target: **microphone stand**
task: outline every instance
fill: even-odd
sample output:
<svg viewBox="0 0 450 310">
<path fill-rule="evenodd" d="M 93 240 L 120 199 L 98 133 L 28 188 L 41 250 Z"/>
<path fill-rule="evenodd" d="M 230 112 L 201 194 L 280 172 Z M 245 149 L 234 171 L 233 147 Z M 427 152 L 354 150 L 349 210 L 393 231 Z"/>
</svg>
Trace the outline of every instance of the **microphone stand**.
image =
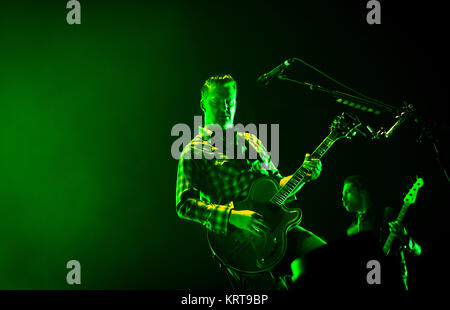
<svg viewBox="0 0 450 310">
<path fill-rule="evenodd" d="M 384 112 L 395 114 L 395 123 L 385 132 L 382 126 L 376 133 L 370 126 L 366 125 L 369 135 L 358 129 L 357 131 L 367 138 L 368 135 L 373 139 L 390 138 L 394 131 L 406 120 L 413 115 L 416 124 L 417 124 L 422 128 L 422 132 L 417 142 L 421 142 L 424 135 L 431 143 L 433 147 L 433 151 L 447 181 L 450 183 L 450 178 L 446 168 L 440 160 L 439 150 L 436 143 L 436 139 L 430 132 L 431 130 L 426 126 L 421 118 L 416 114 L 412 105 L 405 102 L 403 107 L 401 108 L 389 105 L 377 100 L 371 100 L 335 90 L 326 88 L 319 85 L 315 85 L 311 83 L 303 82 L 288 78 L 281 72 L 277 76 L 278 79 L 288 81 L 305 87 L 311 91 L 315 91 L 327 93 L 335 98 L 337 102 L 358 109 L 378 115 Z"/>
<path fill-rule="evenodd" d="M 397 128 L 407 119 L 411 116 L 412 116 L 414 111 L 414 107 L 410 104 L 405 103 L 404 101 L 404 107 L 400 110 L 398 112 L 396 116 L 395 117 L 397 120 L 391 127 L 388 131 L 384 132 L 382 127 L 378 132 L 377 132 L 373 138 L 374 139 L 386 138 L 386 139 L 390 137 Z"/>
<path fill-rule="evenodd" d="M 380 101 L 371 100 L 359 97 L 339 91 L 325 88 L 325 87 L 305 82 L 301 82 L 293 79 L 288 78 L 280 73 L 277 78 L 288 81 L 307 87 L 311 91 L 315 91 L 324 92 L 329 94 L 336 98 L 336 101 L 345 105 L 359 109 L 377 114 L 381 114 L 383 112 L 395 113 L 399 110 L 398 108 L 384 103 Z"/>
</svg>

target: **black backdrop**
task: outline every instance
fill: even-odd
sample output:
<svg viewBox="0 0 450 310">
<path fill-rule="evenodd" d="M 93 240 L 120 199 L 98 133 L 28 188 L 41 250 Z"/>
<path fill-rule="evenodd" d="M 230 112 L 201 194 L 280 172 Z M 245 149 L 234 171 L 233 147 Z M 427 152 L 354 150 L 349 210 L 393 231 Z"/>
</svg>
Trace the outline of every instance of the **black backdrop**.
<svg viewBox="0 0 450 310">
<path fill-rule="evenodd" d="M 298 57 L 360 92 L 398 107 L 404 100 L 414 105 L 421 116 L 446 126 L 448 114 L 447 80 L 448 54 L 446 23 L 447 6 L 435 0 L 419 4 L 407 1 L 381 1 L 381 25 L 367 25 L 367 1 L 192 1 L 82 1 L 82 25 L 66 25 L 65 1 L 5 2 L 1 15 L 2 68 L 3 123 L 24 114 L 15 128 L 35 122 L 29 135 L 44 132 L 38 143 L 23 150 L 51 150 L 53 158 L 12 148 L 17 129 L 3 131 L 3 155 L 17 160 L 16 166 L 4 161 L 1 193 L 6 214 L 2 230 L 4 260 L 0 264 L 11 273 L 1 281 L 2 288 L 70 288 L 65 282 L 65 263 L 71 259 L 79 259 L 83 269 L 83 289 L 204 289 L 228 287 L 226 280 L 213 261 L 208 249 L 203 228 L 196 224 L 178 219 L 175 210 L 175 190 L 177 161 L 171 157 L 172 126 L 184 122 L 193 129 L 194 115 L 200 115 L 199 101 L 202 82 L 212 74 L 229 73 L 238 81 L 238 103 L 236 123 L 280 124 L 280 172 L 288 176 L 328 133 L 328 126 L 332 119 L 343 111 L 352 111 L 374 127 L 389 127 L 395 121 L 392 115 L 373 115 L 341 105 L 325 94 L 311 92 L 300 86 L 277 80 L 263 88 L 256 86 L 255 79 L 290 57 Z M 448 186 L 429 142 L 416 143 L 420 129 L 408 120 L 388 141 L 369 141 L 358 136 L 350 141 L 339 141 L 323 159 L 323 172 L 318 180 L 304 187 L 296 203 L 304 212 L 303 225 L 330 242 L 343 236 L 351 219 L 340 204 L 343 178 L 352 174 L 363 174 L 377 185 L 378 196 L 391 206 L 401 207 L 403 197 L 418 174 L 426 182 L 406 217 L 407 228 L 423 247 L 423 256 L 410 262 L 410 288 L 435 287 L 445 269 L 446 206 Z M 343 91 L 340 87 L 298 63 L 288 69 L 289 76 Z M 442 147 L 448 142 L 448 131 L 441 130 L 439 136 Z M 22 226 L 23 209 L 31 219 Z M 24 158 L 33 170 L 22 165 L 20 158 Z M 31 215 L 44 210 L 47 217 Z M 51 124 L 51 131 L 44 131 L 46 122 Z M 33 169 L 43 169 L 38 176 Z"/>
</svg>

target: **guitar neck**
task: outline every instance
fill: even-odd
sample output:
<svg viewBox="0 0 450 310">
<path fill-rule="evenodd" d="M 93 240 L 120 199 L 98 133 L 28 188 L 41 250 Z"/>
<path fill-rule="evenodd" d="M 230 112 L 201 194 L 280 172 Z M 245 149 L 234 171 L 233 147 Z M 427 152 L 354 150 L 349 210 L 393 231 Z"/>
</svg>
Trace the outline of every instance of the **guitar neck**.
<svg viewBox="0 0 450 310">
<path fill-rule="evenodd" d="M 386 255 L 389 254 L 392 243 L 395 237 L 393 233 L 391 231 L 383 247 L 383 251 Z M 401 209 L 397 218 L 397 222 L 401 223 L 403 220 L 409 206 L 409 204 L 404 203 Z"/>
<path fill-rule="evenodd" d="M 304 183 L 308 173 L 310 172 L 302 166 L 300 166 L 292 176 L 290 180 L 272 197 L 271 202 L 275 204 L 280 205 L 284 203 L 289 196 L 299 185 Z M 332 133 L 330 133 L 314 151 L 311 155 L 312 158 L 316 158 L 321 159 L 325 153 L 329 150 L 336 140 L 332 138 Z"/>
</svg>

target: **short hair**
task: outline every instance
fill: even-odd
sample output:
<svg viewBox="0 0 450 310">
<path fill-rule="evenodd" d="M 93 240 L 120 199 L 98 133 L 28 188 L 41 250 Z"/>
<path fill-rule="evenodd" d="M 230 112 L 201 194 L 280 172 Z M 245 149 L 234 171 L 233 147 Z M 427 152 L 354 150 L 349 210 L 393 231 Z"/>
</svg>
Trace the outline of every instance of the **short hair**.
<svg viewBox="0 0 450 310">
<path fill-rule="evenodd" d="M 344 183 L 349 183 L 353 185 L 357 188 L 358 191 L 362 191 L 365 190 L 368 192 L 370 192 L 370 186 L 368 181 L 365 177 L 358 175 L 353 175 L 345 178 Z"/>
<path fill-rule="evenodd" d="M 220 85 L 223 86 L 231 82 L 231 86 L 235 89 L 233 90 L 237 91 L 237 84 L 235 80 L 231 75 L 227 74 L 222 74 L 224 75 L 215 75 L 208 78 L 204 83 L 201 88 L 201 101 L 203 101 L 208 95 L 210 89 L 214 86 Z"/>
</svg>

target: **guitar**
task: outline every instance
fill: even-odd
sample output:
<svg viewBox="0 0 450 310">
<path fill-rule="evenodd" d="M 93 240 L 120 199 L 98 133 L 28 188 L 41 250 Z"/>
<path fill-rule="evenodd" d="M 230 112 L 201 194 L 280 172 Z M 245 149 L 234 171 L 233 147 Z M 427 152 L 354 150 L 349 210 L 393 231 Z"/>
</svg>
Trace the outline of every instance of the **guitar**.
<svg viewBox="0 0 450 310">
<path fill-rule="evenodd" d="M 418 177 L 416 181 L 407 194 L 404 198 L 404 202 L 402 207 L 396 220 L 400 223 L 402 222 L 407 211 L 410 205 L 414 204 L 415 203 L 419 188 L 423 187 L 423 179 Z M 389 254 L 394 237 L 395 239 L 394 233 L 390 232 L 390 233 L 383 247 L 383 252 L 387 255 Z"/>
<path fill-rule="evenodd" d="M 269 228 L 262 237 L 256 237 L 249 232 L 230 225 L 226 236 L 220 235 L 208 230 L 207 235 L 209 246 L 215 257 L 225 266 L 239 272 L 253 274 L 264 272 L 269 270 L 279 263 L 285 255 L 287 245 L 286 234 L 290 229 L 301 222 L 301 209 L 289 209 L 285 207 L 285 202 L 291 193 L 300 185 L 304 183 L 307 175 L 310 171 L 301 165 L 286 184 L 282 187 L 273 179 L 269 177 L 262 177 L 252 182 L 247 198 L 234 204 L 235 210 L 251 210 L 263 215 L 265 223 Z M 315 150 L 311 155 L 314 158 L 321 158 L 337 140 L 345 137 L 349 139 L 356 134 L 358 128 L 361 124 L 355 115 L 343 113 L 330 124 L 330 133 Z"/>
</svg>

